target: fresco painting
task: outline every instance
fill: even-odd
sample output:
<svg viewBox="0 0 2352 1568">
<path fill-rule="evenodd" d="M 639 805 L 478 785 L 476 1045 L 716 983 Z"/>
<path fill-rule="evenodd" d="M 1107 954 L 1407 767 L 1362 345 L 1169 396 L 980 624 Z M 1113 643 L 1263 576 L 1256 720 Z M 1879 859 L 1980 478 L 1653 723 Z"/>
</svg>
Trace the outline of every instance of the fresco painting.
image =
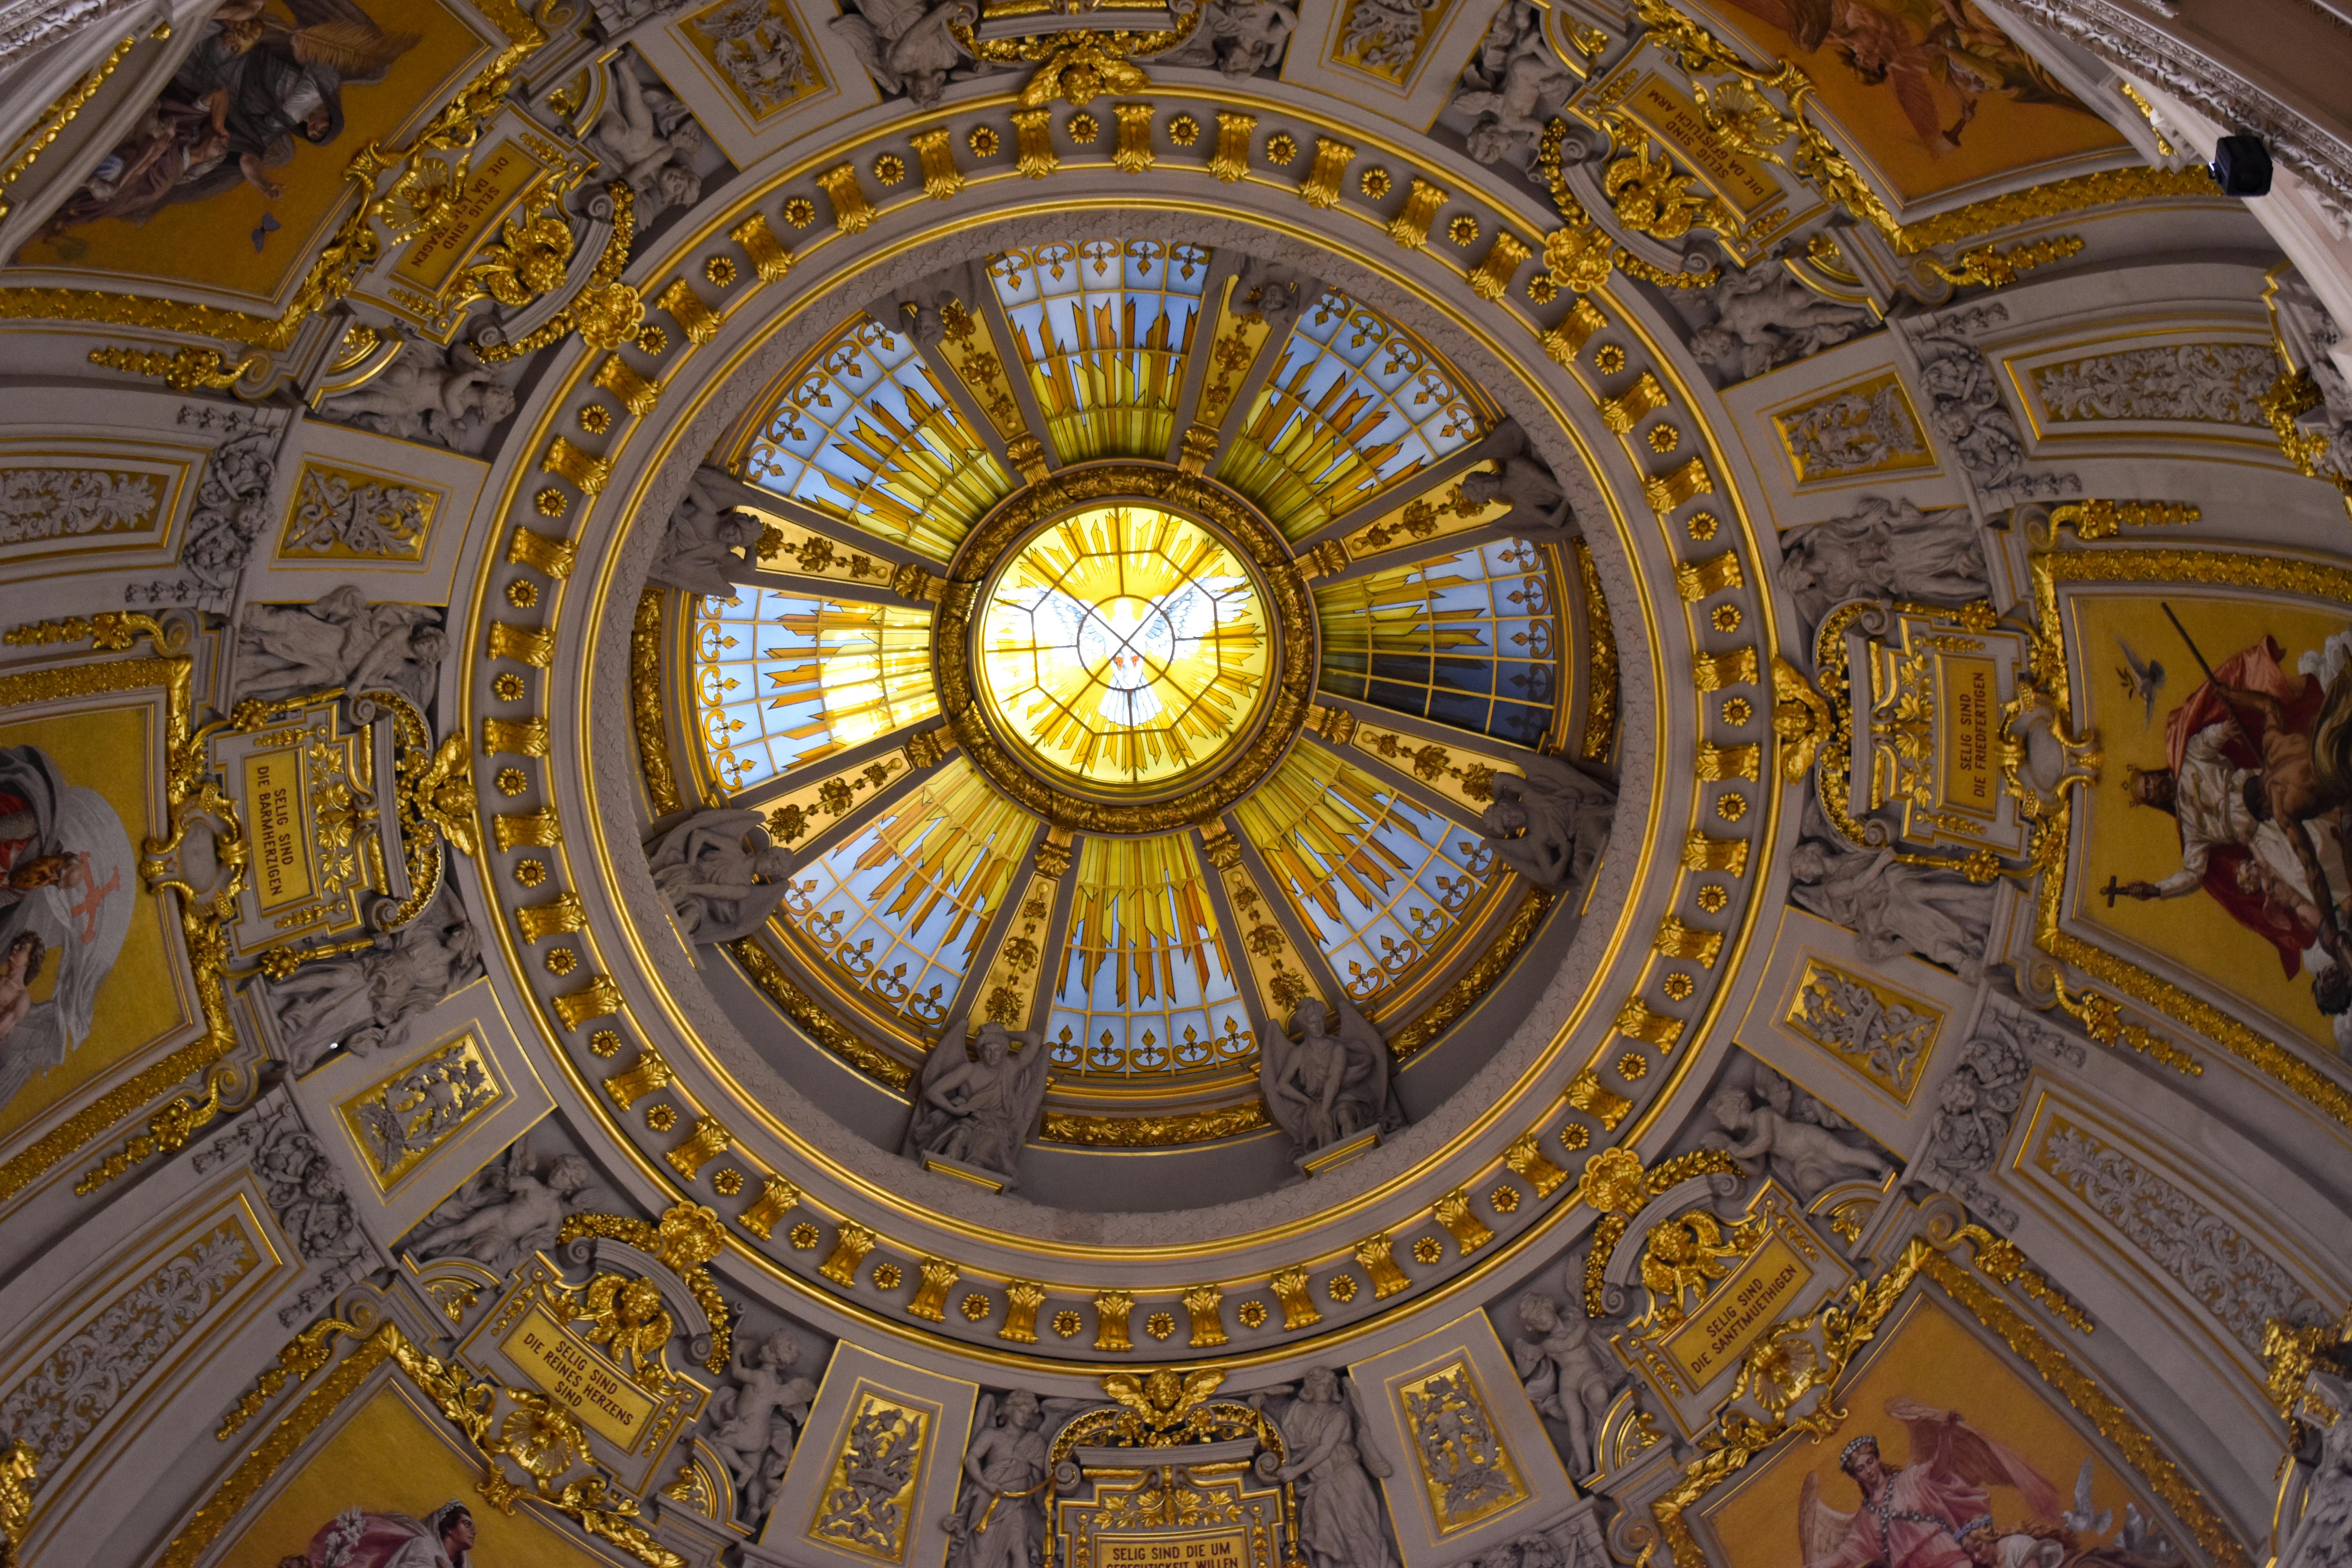
<svg viewBox="0 0 2352 1568">
<path fill-rule="evenodd" d="M 509 1516 L 485 1501 L 477 1488 L 481 1474 L 394 1384 L 375 1393 L 273 1498 L 219 1561 L 264 1568 L 611 1568 L 605 1559 L 581 1548 L 523 1506 Z"/>
<path fill-rule="evenodd" d="M 144 890 L 135 847 L 163 826 L 151 748 L 160 745 L 158 705 L 142 701 L 62 715 L 12 720 L 0 709 L 0 1140 L 5 1140 L 94 1080 L 183 1031 L 197 1016 L 169 955 L 176 942 L 165 904 Z"/>
<path fill-rule="evenodd" d="M 1861 152 L 1901 205 L 2047 164 L 2125 147 L 2124 138 L 2021 48 L 1971 0 L 1704 0 L 1709 8 L 1766 54 L 1802 66 L 1817 85 L 1820 103 L 1844 133 L 1849 152 Z"/>
<path fill-rule="evenodd" d="M 423 109 L 446 99 L 491 54 L 488 45 L 444 0 L 371 1 L 383 21 L 353 0 L 227 0 L 198 26 L 202 34 L 150 108 L 12 259 L 16 266 L 183 282 L 270 303 L 296 279 L 351 203 L 343 169 L 371 142 L 390 145 Z"/>
<path fill-rule="evenodd" d="M 2230 994 L 2312 1041 L 2331 1046 L 2352 1034 L 2352 963 L 2339 963 L 2328 917 L 2352 889 L 2345 852 L 2352 779 L 2330 756 L 2344 750 L 2352 685 L 2345 677 L 2352 622 L 2341 610 L 2219 596 L 2188 584 L 2127 595 L 2081 595 L 2070 602 L 2069 646 L 2081 650 L 2074 693 L 2080 722 L 2098 731 L 2105 759 L 2100 781 L 2076 806 L 2084 848 L 2067 894 L 2071 920 L 2127 939 L 2107 946 L 2154 957 L 2156 972 L 2200 990 Z M 2231 689 L 2226 702 L 2203 667 Z"/>
<path fill-rule="evenodd" d="M 1722 1561 L 1737 1568 L 2154 1568 L 2148 1521 L 2132 1489 L 2062 1415 L 2045 1388 L 2015 1370 L 1982 1342 L 1932 1290 L 1921 1289 L 1881 1331 L 1879 1347 L 1860 1373 L 1837 1392 L 1847 1420 L 1819 1442 L 1787 1441 L 1751 1467 L 1747 1479 L 1718 1490 L 1704 1510 Z"/>
</svg>

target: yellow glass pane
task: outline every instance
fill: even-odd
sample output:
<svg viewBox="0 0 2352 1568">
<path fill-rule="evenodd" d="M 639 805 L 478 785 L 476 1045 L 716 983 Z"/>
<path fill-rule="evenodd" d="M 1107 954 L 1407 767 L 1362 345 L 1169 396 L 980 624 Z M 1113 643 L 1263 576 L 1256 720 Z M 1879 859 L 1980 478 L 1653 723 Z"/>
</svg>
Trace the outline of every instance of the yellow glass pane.
<svg viewBox="0 0 2352 1568">
<path fill-rule="evenodd" d="M 1221 761 L 1244 738 L 1267 693 L 1270 649 L 1260 588 L 1231 547 L 1205 527 L 1150 506 L 1129 505 L 1096 508 L 1055 523 L 1014 553 L 986 590 L 980 616 L 979 687 L 985 710 L 1046 774 L 1098 791 L 1145 792 Z"/>
</svg>

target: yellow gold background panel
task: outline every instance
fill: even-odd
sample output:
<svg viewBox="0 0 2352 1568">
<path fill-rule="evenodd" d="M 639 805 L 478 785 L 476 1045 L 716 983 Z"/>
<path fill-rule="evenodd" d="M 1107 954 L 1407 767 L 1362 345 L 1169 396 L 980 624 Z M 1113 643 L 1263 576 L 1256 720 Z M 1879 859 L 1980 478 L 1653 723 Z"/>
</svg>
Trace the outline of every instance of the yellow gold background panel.
<svg viewBox="0 0 2352 1568">
<path fill-rule="evenodd" d="M 110 1069 L 137 1058 L 194 1020 L 168 957 L 177 935 L 167 936 L 165 907 L 136 883 L 136 863 L 121 869 L 125 883 L 135 887 L 131 923 L 119 955 L 96 991 L 90 1033 L 61 1065 L 36 1073 L 0 1113 L 0 1142 L 5 1140 Z M 56 763 L 67 784 L 98 790 L 122 820 L 134 857 L 143 838 L 162 826 L 151 804 L 150 744 L 162 709 L 145 702 L 0 723 L 0 747 L 36 746 Z M 51 952 L 29 994 L 36 1002 L 49 1000 L 61 965 Z"/>
<path fill-rule="evenodd" d="M 248 182 L 192 202 L 167 206 L 140 221 L 107 217 L 26 243 L 13 260 L 19 266 L 188 284 L 273 301 L 309 264 L 326 230 L 348 206 L 345 165 L 372 140 L 392 145 L 404 123 L 442 103 L 494 51 L 447 0 L 362 0 L 371 18 L 387 34 L 417 34 L 418 42 L 392 63 L 382 83 L 343 87 L 344 127 L 332 141 L 317 146 L 297 138 L 292 161 L 267 172 L 283 192 L 274 203 Z M 267 215 L 281 226 L 254 240 Z M 266 15 L 283 24 L 290 19 L 274 5 Z"/>
<path fill-rule="evenodd" d="M 1958 0 L 1969 30 L 1958 37 L 1937 5 L 1896 0 L 1858 0 L 1871 34 L 1862 44 L 1918 65 L 1916 102 L 1924 110 L 1932 100 L 1932 133 L 1948 133 L 1963 112 L 1965 99 L 1950 83 L 1947 50 L 1976 74 L 2000 77 L 2003 86 L 1975 95 L 1976 113 L 1959 132 L 1958 147 L 1933 145 L 1910 121 L 1899 89 L 1907 74 L 1899 64 L 1876 85 L 1864 80 L 1844 55 L 1849 42 L 1836 26 L 1808 50 L 1787 30 L 1798 9 L 1788 0 L 1702 0 L 1696 9 L 1717 16 L 1768 54 L 1802 66 L 1817 84 L 1821 104 L 1884 180 L 1897 206 L 1945 193 L 2005 177 L 2088 154 L 2125 148 L 2125 139 L 2027 58 L 1970 0 Z"/>
<path fill-rule="evenodd" d="M 1814 1475 L 1822 1503 L 1843 1514 L 1856 1509 L 1857 1484 L 1838 1468 L 1842 1450 L 1854 1436 L 1874 1435 L 1887 1468 L 1909 1463 L 1913 1455 L 1906 1427 L 1886 1413 L 1889 1400 L 1909 1399 L 1942 1410 L 1959 1412 L 1969 1426 L 2023 1457 L 2066 1500 L 2085 1458 L 2092 1458 L 2093 1511 L 2111 1507 L 2119 1520 L 2126 1503 L 2142 1503 L 2032 1382 L 2016 1373 L 1956 1317 L 1933 1289 L 1918 1289 L 1861 1373 L 1838 1394 L 1851 1415 L 1829 1437 L 1815 1443 L 1799 1437 L 1783 1443 L 1751 1468 L 1752 1479 L 1703 1506 L 1720 1561 L 1732 1568 L 1803 1568 L 1797 1505 L 1804 1477 Z M 2000 1486 L 1990 1489 L 1990 1511 L 2003 1533 L 2021 1527 L 2032 1517 L 2020 1493 Z"/>
<path fill-rule="evenodd" d="M 2122 881 L 2156 881 L 2181 868 L 2181 847 L 2174 817 L 2165 812 L 2130 805 L 2123 790 L 2128 767 L 2161 768 L 2167 765 L 2166 720 L 2203 681 L 2196 662 L 2158 606 L 2168 603 L 2209 663 L 2218 664 L 2269 634 L 2284 650 L 2279 663 L 2293 683 L 2298 658 L 2352 623 L 2347 615 L 2288 603 L 2217 598 L 2189 584 L 2154 584 L 2127 595 L 2079 595 L 2066 601 L 2069 646 L 2081 651 L 2074 692 L 2080 723 L 2098 733 L 2106 757 L 2098 784 L 2077 798 L 2084 849 L 2067 895 L 2064 915 L 2077 930 L 2114 931 L 2221 992 L 2235 994 L 2315 1043 L 2333 1047 L 2332 1029 L 2313 1003 L 2308 966 L 2287 977 L 2278 950 L 2201 889 L 2179 898 L 2144 901 L 2118 897 L 2112 910 L 2095 890 L 2113 874 Z M 2124 659 L 2118 638 L 2142 659 L 2160 662 L 2167 671 L 2150 718 L 2143 721 L 2141 700 L 2125 696 L 2119 674 Z"/>
<path fill-rule="evenodd" d="M 218 1561 L 226 1564 L 268 1566 L 303 1553 L 319 1529 L 346 1509 L 356 1506 L 371 1512 L 404 1514 L 419 1520 L 452 1499 L 464 1502 L 472 1514 L 478 1536 L 468 1561 L 505 1568 L 610 1568 L 606 1559 L 580 1548 L 535 1515 L 527 1503 L 510 1517 L 489 1506 L 476 1489 L 480 1467 L 464 1460 L 439 1431 L 410 1405 L 394 1378 L 360 1407 L 284 1488 Z"/>
</svg>

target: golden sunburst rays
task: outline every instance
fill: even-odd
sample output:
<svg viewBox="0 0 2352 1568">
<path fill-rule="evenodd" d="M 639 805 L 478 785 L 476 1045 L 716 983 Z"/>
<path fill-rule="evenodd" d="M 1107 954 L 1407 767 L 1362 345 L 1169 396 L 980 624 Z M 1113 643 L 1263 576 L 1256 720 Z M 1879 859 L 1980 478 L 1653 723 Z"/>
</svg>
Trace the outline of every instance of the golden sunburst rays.
<svg viewBox="0 0 2352 1568">
<path fill-rule="evenodd" d="M 1229 545 L 1192 521 L 1149 507 L 1111 505 L 1065 519 L 1018 551 L 992 590 L 981 623 L 984 696 L 1041 761 L 1086 783 L 1116 787 L 1149 785 L 1213 761 L 1239 737 L 1265 691 L 1270 647 L 1257 587 Z"/>
</svg>

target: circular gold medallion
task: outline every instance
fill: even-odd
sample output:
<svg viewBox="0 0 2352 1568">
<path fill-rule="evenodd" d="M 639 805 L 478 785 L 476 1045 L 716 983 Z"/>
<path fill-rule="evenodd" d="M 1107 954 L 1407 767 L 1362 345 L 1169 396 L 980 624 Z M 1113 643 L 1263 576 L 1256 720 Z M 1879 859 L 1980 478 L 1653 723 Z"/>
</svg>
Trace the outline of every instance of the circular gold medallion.
<svg viewBox="0 0 2352 1568">
<path fill-rule="evenodd" d="M 976 627 L 976 685 L 984 713 L 1027 763 L 1049 780 L 1112 798 L 1147 796 L 1223 763 L 1258 719 L 1268 693 L 1272 644 L 1262 586 L 1232 546 L 1201 523 L 1147 503 L 1111 503 L 1065 516 L 1017 547 L 982 592 Z"/>
<path fill-rule="evenodd" d="M 1060 826 L 1095 834 L 1160 834 L 1213 817 L 1255 785 L 1297 737 L 1313 684 L 1315 637 L 1303 579 L 1278 531 L 1223 486 L 1163 465 L 1123 461 L 1063 470 L 1020 491 L 972 531 L 950 570 L 933 653 L 944 710 L 976 767 L 1015 801 Z"/>
</svg>

